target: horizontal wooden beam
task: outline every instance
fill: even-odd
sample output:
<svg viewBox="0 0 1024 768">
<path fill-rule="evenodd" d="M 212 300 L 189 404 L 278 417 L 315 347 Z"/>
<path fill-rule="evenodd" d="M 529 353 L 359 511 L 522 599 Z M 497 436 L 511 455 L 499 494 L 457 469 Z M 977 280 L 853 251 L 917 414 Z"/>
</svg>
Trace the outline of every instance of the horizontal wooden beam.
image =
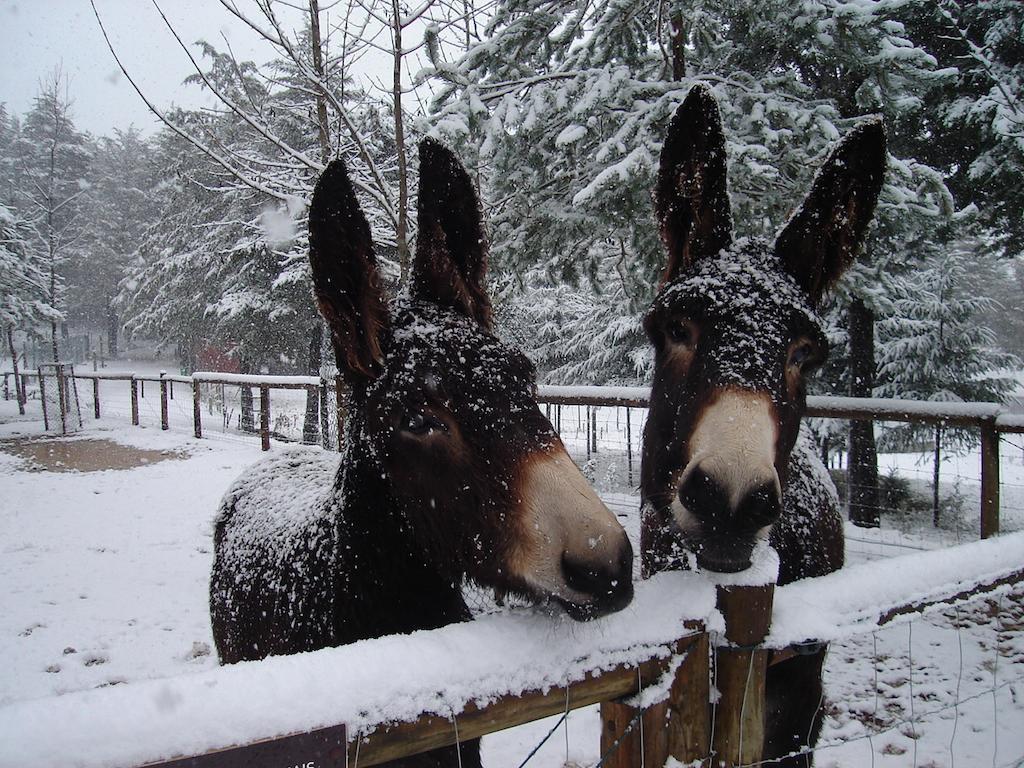
<svg viewBox="0 0 1024 768">
<path fill-rule="evenodd" d="M 414 721 L 380 729 L 360 738 L 350 732 L 349 764 L 364 768 L 408 756 L 456 744 L 456 726 L 460 741 L 465 741 L 547 717 L 594 704 L 637 694 L 640 689 L 657 681 L 668 669 L 672 656 L 686 651 L 702 635 L 691 635 L 680 639 L 671 650 L 666 648 L 667 658 L 644 661 L 637 665 L 621 665 L 604 672 L 588 674 L 585 679 L 565 687 L 561 686 L 542 691 L 529 691 L 517 696 L 506 697 L 483 707 L 470 703 L 455 717 L 424 716 Z"/>
</svg>

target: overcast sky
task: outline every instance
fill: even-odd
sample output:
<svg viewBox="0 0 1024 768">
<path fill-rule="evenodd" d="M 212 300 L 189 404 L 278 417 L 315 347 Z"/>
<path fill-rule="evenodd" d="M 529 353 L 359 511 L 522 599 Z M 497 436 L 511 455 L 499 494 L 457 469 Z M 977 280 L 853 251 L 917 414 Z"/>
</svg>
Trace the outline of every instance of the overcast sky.
<svg viewBox="0 0 1024 768">
<path fill-rule="evenodd" d="M 157 124 L 116 65 L 104 41 L 89 0 L 0 0 L 0 102 L 6 103 L 9 112 L 21 115 L 30 108 L 42 80 L 60 64 L 67 78 L 77 127 L 97 135 L 109 134 L 114 126 L 122 128 L 132 124 L 150 134 Z M 119 56 L 134 79 L 159 106 L 198 106 L 205 102 L 197 87 L 180 85 L 191 70 L 190 62 L 166 28 L 151 0 L 94 0 Z M 203 37 L 221 48 L 226 35 L 237 57 L 262 62 L 272 58 L 272 51 L 239 23 L 215 0 L 160 0 L 161 7 L 187 44 Z"/>
</svg>

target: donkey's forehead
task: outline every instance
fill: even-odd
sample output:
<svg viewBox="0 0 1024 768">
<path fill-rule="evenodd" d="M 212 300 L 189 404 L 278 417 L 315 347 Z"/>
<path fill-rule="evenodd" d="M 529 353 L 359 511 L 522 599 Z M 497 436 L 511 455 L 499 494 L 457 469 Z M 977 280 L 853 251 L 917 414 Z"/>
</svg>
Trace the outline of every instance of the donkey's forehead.
<svg viewBox="0 0 1024 768">
<path fill-rule="evenodd" d="M 392 342 L 386 367 L 392 378 L 389 386 L 402 386 L 403 381 L 413 388 L 440 391 L 450 388 L 500 391 L 531 386 L 534 371 L 525 357 L 482 329 L 476 322 L 456 312 L 425 302 L 402 300 L 395 305 Z"/>
<path fill-rule="evenodd" d="M 706 353 L 721 384 L 731 384 L 748 388 L 772 390 L 778 370 L 780 351 L 797 334 L 809 333 L 819 335 L 821 324 L 805 293 L 782 267 L 767 243 L 758 239 L 742 239 L 713 258 L 701 259 L 682 272 L 662 290 L 654 302 L 653 311 L 663 316 L 679 316 L 698 322 L 713 339 Z"/>
<path fill-rule="evenodd" d="M 701 259 L 683 271 L 661 291 L 656 301 L 656 306 L 670 310 L 677 304 L 697 301 L 709 312 L 730 317 L 772 312 L 778 315 L 797 315 L 815 324 L 819 322 L 806 294 L 782 267 L 780 261 L 766 241 L 756 238 L 743 238 L 714 257 Z"/>
</svg>

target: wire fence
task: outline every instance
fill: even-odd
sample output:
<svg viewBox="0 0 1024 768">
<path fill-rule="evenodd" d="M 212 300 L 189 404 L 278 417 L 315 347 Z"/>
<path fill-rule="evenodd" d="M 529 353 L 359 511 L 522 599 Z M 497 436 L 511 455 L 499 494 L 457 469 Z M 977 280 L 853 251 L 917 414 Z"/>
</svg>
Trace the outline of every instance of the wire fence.
<svg viewBox="0 0 1024 768">
<path fill-rule="evenodd" d="M 337 451 L 339 444 L 338 379 L 307 377 L 247 376 L 211 373 L 197 374 L 198 400 L 191 376 L 140 376 L 111 372 L 76 374 L 83 418 L 101 417 L 195 434 L 198 421 L 203 436 L 226 440 L 303 443 Z M 936 494 L 933 448 L 912 442 L 899 451 L 891 436 L 906 433 L 908 416 L 889 421 L 882 412 L 874 422 L 879 442 L 892 448 L 879 456 L 879 528 L 847 527 L 847 553 L 853 561 L 890 556 L 898 553 L 949 546 L 976 539 L 983 525 L 983 447 L 976 427 L 973 441 L 961 438 L 957 448 L 941 451 Z M 637 513 L 641 447 L 647 418 L 646 389 L 540 387 L 539 402 L 574 459 L 611 509 L 625 519 Z M 1024 425 L 1021 416 L 1011 417 L 995 436 L 998 459 L 998 526 L 1005 531 L 1024 530 Z M 845 450 L 835 444 L 824 457 L 842 500 L 859 487 L 848 482 Z M 30 372 L 22 376 L 29 398 L 39 400 L 38 374 Z M 825 433 L 840 417 L 814 418 L 815 433 Z M 5 397 L 12 397 L 11 374 L 4 374 Z M 953 404 L 963 406 L 990 406 L 983 404 Z"/>
</svg>

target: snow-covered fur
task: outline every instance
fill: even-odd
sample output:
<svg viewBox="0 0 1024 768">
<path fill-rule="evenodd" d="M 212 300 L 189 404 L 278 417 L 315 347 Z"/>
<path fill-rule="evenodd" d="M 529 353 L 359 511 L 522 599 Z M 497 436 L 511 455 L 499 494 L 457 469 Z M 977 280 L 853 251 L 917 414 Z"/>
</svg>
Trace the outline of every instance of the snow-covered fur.
<svg viewBox="0 0 1024 768">
<path fill-rule="evenodd" d="M 725 142 L 717 106 L 707 87 L 696 86 L 673 116 L 662 152 L 654 199 L 669 257 L 660 289 L 644 322 L 656 353 L 650 411 L 645 429 L 641 475 L 643 510 L 641 541 L 644 574 L 683 566 L 692 551 L 698 566 L 711 571 L 737 571 L 748 567 L 755 544 L 767 536 L 780 555 L 780 584 L 837 570 L 843 563 L 843 533 L 837 493 L 799 423 L 806 409 L 806 379 L 828 354 L 816 308 L 822 296 L 853 260 L 866 232 L 881 187 L 885 161 L 884 134 L 879 120 L 862 121 L 833 151 L 816 177 L 810 193 L 772 243 L 754 238 L 734 241 L 726 181 Z M 790 755 L 816 742 L 822 719 L 821 667 L 826 650 L 811 648 L 809 653 L 772 666 L 768 674 L 765 758 L 784 766 L 810 766 L 812 754 Z"/>
<path fill-rule="evenodd" d="M 215 524 L 215 556 L 210 588 L 211 623 L 221 663 L 320 649 L 382 635 L 428 629 L 471 618 L 461 590 L 465 581 L 560 605 L 575 619 L 586 619 L 623 608 L 632 598 L 630 544 L 621 526 L 588 486 L 535 401 L 535 369 L 525 357 L 492 335 L 490 301 L 485 288 L 486 246 L 475 189 L 460 163 L 443 146 L 426 140 L 420 147 L 419 238 L 409 294 L 388 305 L 381 289 L 368 228 L 342 162 L 331 163 L 318 182 L 310 207 L 310 256 L 316 297 L 332 335 L 338 365 L 351 388 L 341 457 L 297 449 L 259 463 L 238 480 L 225 496 Z M 479 766 L 479 742 L 472 741 L 398 762 L 405 766 Z"/>
</svg>

